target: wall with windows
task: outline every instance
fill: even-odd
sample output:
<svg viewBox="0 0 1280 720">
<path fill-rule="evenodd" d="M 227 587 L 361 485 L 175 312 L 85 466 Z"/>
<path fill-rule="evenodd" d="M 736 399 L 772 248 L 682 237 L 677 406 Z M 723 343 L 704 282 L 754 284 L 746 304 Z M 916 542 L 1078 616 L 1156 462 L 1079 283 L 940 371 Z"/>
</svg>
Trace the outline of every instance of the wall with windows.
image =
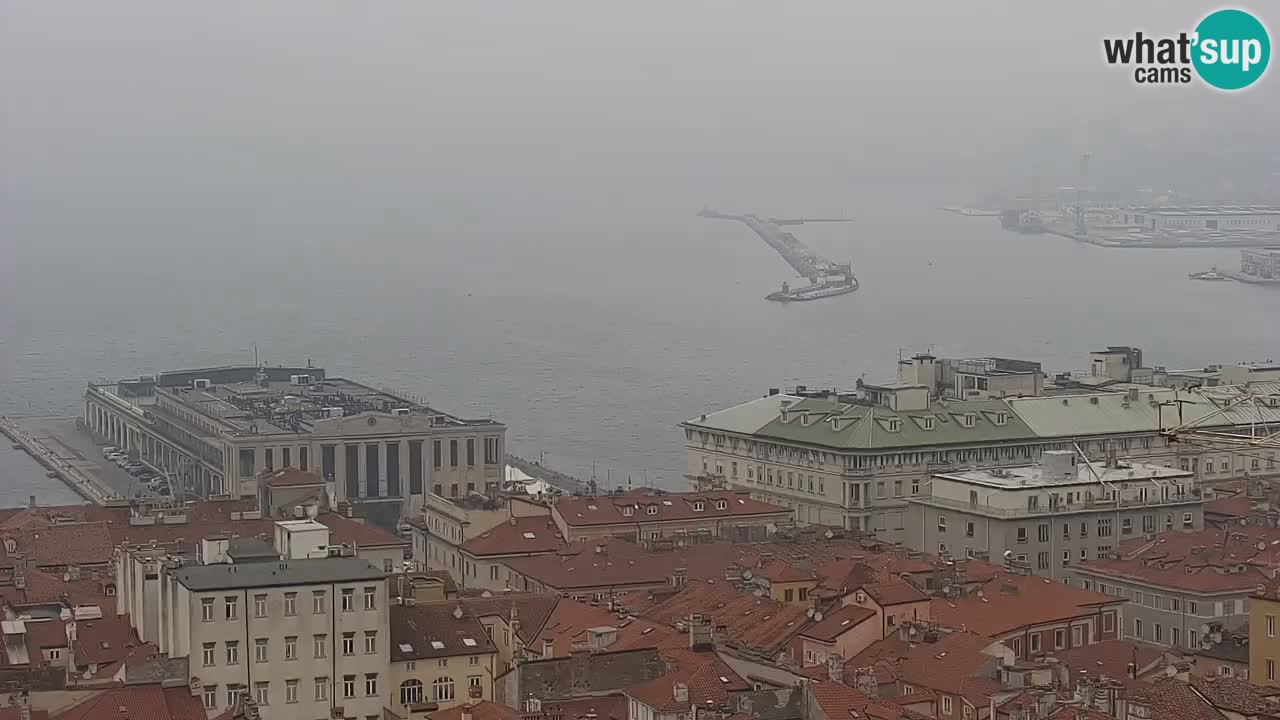
<svg viewBox="0 0 1280 720">
<path fill-rule="evenodd" d="M 1249 591 L 1236 591 L 1220 593 L 1200 593 L 1140 584 L 1080 568 L 1070 572 L 1073 585 L 1128 600 L 1123 607 L 1125 621 L 1120 637 L 1138 642 L 1163 646 L 1198 647 L 1203 638 L 1204 626 L 1211 621 L 1221 621 L 1228 627 L 1235 627 L 1248 618 L 1247 601 Z"/>
<path fill-rule="evenodd" d="M 391 700 L 389 704 L 404 715 L 406 706 L 424 702 L 435 702 L 442 710 L 470 701 L 493 699 L 493 680 L 495 676 L 496 656 L 493 652 L 474 655 L 466 655 L 398 661 L 391 664 L 390 675 L 392 683 L 389 688 Z"/>
</svg>

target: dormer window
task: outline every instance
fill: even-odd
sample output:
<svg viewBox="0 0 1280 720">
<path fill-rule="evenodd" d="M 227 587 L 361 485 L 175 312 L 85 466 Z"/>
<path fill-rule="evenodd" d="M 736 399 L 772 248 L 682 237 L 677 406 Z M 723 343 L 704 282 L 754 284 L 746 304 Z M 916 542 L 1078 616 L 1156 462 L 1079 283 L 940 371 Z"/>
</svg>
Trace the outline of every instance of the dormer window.
<svg viewBox="0 0 1280 720">
<path fill-rule="evenodd" d="M 715 506 L 717 510 L 723 510 L 727 509 L 727 502 L 722 499 L 715 502 Z"/>
<path fill-rule="evenodd" d="M 693 504 L 693 510 L 696 512 L 700 512 L 704 510 L 704 503 L 701 501 L 694 501 Z"/>
<path fill-rule="evenodd" d="M 995 421 L 994 421 L 997 426 L 1003 426 L 1007 424 L 1008 418 L 1008 412 L 1000 411 L 995 414 Z"/>
<path fill-rule="evenodd" d="M 649 505 L 645 508 L 648 515 L 654 515 L 658 514 L 658 507 L 655 505 Z"/>
<path fill-rule="evenodd" d="M 621 507 L 621 511 L 623 515 L 629 517 L 634 514 L 634 507 L 629 505 Z"/>
<path fill-rule="evenodd" d="M 922 419 L 922 426 L 925 431 L 930 431 L 934 430 L 935 426 L 935 418 L 932 416 L 927 416 Z"/>
<path fill-rule="evenodd" d="M 967 428 L 971 428 L 975 427 L 976 421 L 976 413 L 965 413 L 962 417 L 962 425 Z"/>
<path fill-rule="evenodd" d="M 898 418 L 890 418 L 887 422 L 886 427 L 887 431 L 893 433 L 900 432 L 901 428 L 901 420 Z"/>
</svg>

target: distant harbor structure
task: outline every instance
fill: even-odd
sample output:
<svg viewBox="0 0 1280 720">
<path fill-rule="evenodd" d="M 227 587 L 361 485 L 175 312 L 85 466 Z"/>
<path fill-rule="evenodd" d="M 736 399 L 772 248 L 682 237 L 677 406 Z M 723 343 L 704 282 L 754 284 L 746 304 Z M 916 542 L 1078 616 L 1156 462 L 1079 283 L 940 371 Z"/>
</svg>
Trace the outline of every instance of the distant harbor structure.
<svg viewBox="0 0 1280 720">
<path fill-rule="evenodd" d="M 746 225 L 771 247 L 802 277 L 808 280 L 810 284 L 793 289 L 788 282 L 783 282 L 781 290 L 767 295 L 766 299 L 779 302 L 806 301 L 846 294 L 857 290 L 858 282 L 853 273 L 851 263 L 836 263 L 817 254 L 800 241 L 791 233 L 783 230 L 781 226 L 811 223 L 848 222 L 848 219 L 762 218 L 752 214 L 740 215 L 721 213 L 705 207 L 697 213 L 699 217 L 737 221 Z"/>
</svg>

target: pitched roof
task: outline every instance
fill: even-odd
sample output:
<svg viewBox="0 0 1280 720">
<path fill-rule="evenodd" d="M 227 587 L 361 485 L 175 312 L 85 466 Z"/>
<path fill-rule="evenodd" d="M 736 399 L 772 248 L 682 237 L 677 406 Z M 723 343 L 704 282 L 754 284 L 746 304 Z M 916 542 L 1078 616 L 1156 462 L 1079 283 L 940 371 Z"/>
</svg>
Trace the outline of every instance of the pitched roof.
<svg viewBox="0 0 1280 720">
<path fill-rule="evenodd" d="M 1209 675 L 1202 677 L 1194 677 L 1191 682 L 1195 690 L 1216 708 L 1246 715 L 1280 711 L 1280 688 L 1258 686 L 1240 677 Z"/>
<path fill-rule="evenodd" d="M 882 607 L 918 602 L 927 602 L 930 597 L 905 580 L 898 577 L 892 577 L 883 581 L 868 583 L 860 586 L 876 603 Z"/>
<path fill-rule="evenodd" d="M 271 472 L 264 473 L 263 481 L 268 485 L 274 487 L 323 485 L 324 481 L 318 473 L 298 469 L 291 467 L 287 467 Z"/>
<path fill-rule="evenodd" d="M 103 580 L 85 576 L 77 580 L 72 580 L 65 575 L 54 574 L 32 568 L 25 571 L 24 576 L 25 587 L 21 590 L 11 586 L 0 588 L 0 596 L 15 606 L 38 605 L 58 603 L 65 601 L 73 605 L 80 604 L 104 605 L 108 603 Z"/>
<path fill-rule="evenodd" d="M 1085 672 L 1092 677 L 1103 675 L 1112 678 L 1123 678 L 1128 676 L 1128 667 L 1131 662 L 1136 664 L 1136 671 L 1139 677 L 1155 668 L 1163 665 L 1164 651 L 1158 647 L 1120 639 L 1097 642 L 1064 650 L 1053 651 L 1053 655 L 1063 665 L 1071 670 L 1073 677 Z"/>
<path fill-rule="evenodd" d="M 886 699 L 876 698 L 843 684 L 830 682 L 812 682 L 807 686 L 816 704 L 820 707 L 824 716 L 830 720 L 845 720 L 863 717 L 879 720 L 914 720 L 929 717 L 900 706 L 895 700 L 920 700 L 912 697 Z"/>
<path fill-rule="evenodd" d="M 864 622 L 873 619 L 876 615 L 876 611 L 854 605 L 847 605 L 828 613 L 819 621 L 811 624 L 798 634 L 824 642 L 833 642 L 846 633 L 856 628 Z"/>
<path fill-rule="evenodd" d="M 390 624 L 392 661 L 410 660 L 465 655 L 476 655 L 497 652 L 479 619 L 462 605 L 453 601 L 439 603 L 392 606 Z"/>
<path fill-rule="evenodd" d="M 770 582 L 783 583 L 816 580 L 816 576 L 810 571 L 805 571 L 792 564 L 778 560 L 773 560 L 754 570 L 755 576 L 763 578 Z"/>
<path fill-rule="evenodd" d="M 551 643 L 554 658 L 569 655 L 573 644 L 588 641 L 588 631 L 592 629 L 613 628 L 616 639 L 607 647 L 610 651 L 665 647 L 680 647 L 688 644 L 684 637 L 669 627 L 641 618 L 626 618 L 602 608 L 562 597 L 556 604 L 554 610 L 538 632 L 530 646 L 534 652 L 542 652 L 547 642 Z"/>
<path fill-rule="evenodd" d="M 569 527 L 625 524 L 632 525 L 652 522 L 714 518 L 730 518 L 773 515 L 784 516 L 792 514 L 790 509 L 753 499 L 746 491 L 720 490 L 676 493 L 645 488 L 619 495 L 589 496 L 562 496 L 555 501 L 553 509 Z"/>
<path fill-rule="evenodd" d="M 534 640 L 551 615 L 560 599 L 559 595 L 554 593 L 513 593 L 494 593 L 488 597 L 462 597 L 458 602 L 469 612 L 480 618 L 495 616 L 499 617 L 509 625 L 514 617 L 519 621 L 519 628 L 516 633 L 527 646 L 532 646 Z"/>
<path fill-rule="evenodd" d="M 914 686 L 928 688 L 945 693 L 970 697 L 988 691 L 992 679 L 981 674 L 984 670 L 995 667 L 999 658 L 1000 647 L 993 638 L 966 632 L 940 633 L 936 642 L 908 643 L 894 636 L 878 641 L 845 663 L 844 667 L 846 683 L 856 684 L 856 675 L 864 668 L 878 669 L 877 682 L 891 678 L 900 680 Z"/>
<path fill-rule="evenodd" d="M 931 618 L 941 626 L 998 638 L 1013 631 L 1030 626 L 1053 623 L 1096 613 L 1101 606 L 1123 604 L 1125 600 L 1033 576 L 1005 575 L 986 584 L 981 592 L 968 593 L 957 599 L 935 598 L 931 601 Z"/>
<path fill-rule="evenodd" d="M 1208 529 L 1195 532 L 1163 532 L 1153 541 L 1138 538 L 1121 543 L 1112 559 L 1085 561 L 1074 566 L 1075 572 L 1125 579 L 1162 587 L 1200 593 L 1248 592 L 1268 581 L 1267 569 L 1280 568 L 1280 529 L 1249 525 L 1228 530 Z"/>
<path fill-rule="evenodd" d="M 206 720 L 206 713 L 199 699 L 186 687 L 164 688 L 158 685 L 139 685 L 105 690 L 65 710 L 51 715 L 54 720 L 100 720 L 104 718 L 127 717 L 131 720 Z"/>
<path fill-rule="evenodd" d="M 626 689 L 625 694 L 653 708 L 658 712 L 677 712 L 695 705 L 702 706 L 709 704 L 718 705 L 728 700 L 730 694 L 750 691 L 753 687 L 713 653 L 698 653 L 675 649 L 662 652 L 662 656 L 674 670 L 648 681 Z M 687 699 L 682 701 L 676 699 L 676 687 L 682 684 L 687 691 Z"/>
<path fill-rule="evenodd" d="M 557 553 L 505 559 L 503 563 L 520 574 L 556 590 L 570 590 L 580 588 L 644 586 L 666 583 L 671 571 L 670 560 L 661 555 L 649 552 L 636 544 L 620 541 L 587 541 L 571 543 Z"/>
<path fill-rule="evenodd" d="M 95 620 L 81 620 L 76 622 L 76 639 L 73 649 L 77 665 L 104 664 L 119 662 L 124 659 L 133 648 L 141 644 L 129 620 L 129 616 L 109 614 Z"/>
<path fill-rule="evenodd" d="M 401 547 L 409 545 L 409 541 L 387 531 L 379 526 L 355 520 L 338 513 L 321 513 L 315 520 L 329 527 L 333 544 L 347 544 L 364 548 Z"/>
<path fill-rule="evenodd" d="M 1136 683 L 1128 686 L 1128 698 L 1131 703 L 1135 702 L 1149 705 L 1152 717 L 1161 720 L 1222 720 L 1222 714 L 1188 685 L 1174 678 L 1161 678 L 1149 683 Z"/>
<path fill-rule="evenodd" d="M 767 597 L 757 597 L 753 593 L 740 591 L 725 581 L 700 581 L 691 583 L 678 593 L 647 598 L 634 598 L 630 594 L 626 600 L 627 608 L 642 617 L 668 625 L 687 620 L 691 614 L 698 613 L 711 618 L 718 635 L 740 646 L 757 649 L 774 656 L 792 637 L 810 625 L 805 606 L 781 603 Z"/>
<path fill-rule="evenodd" d="M 542 703 L 542 715 L 527 713 L 522 716 L 525 720 L 550 720 L 555 717 L 564 720 L 578 720 L 588 718 L 592 720 L 627 720 L 628 700 L 622 693 L 602 696 L 594 696 L 563 700 L 547 700 Z"/>
<path fill-rule="evenodd" d="M 112 561 L 113 544 L 109 525 L 105 522 L 74 522 L 67 524 L 31 527 L 10 536 L 17 544 L 16 554 L 23 554 L 33 567 L 49 567 L 75 565 L 106 565 Z M 14 557 L 0 549 L 0 567 L 13 567 Z"/>
<path fill-rule="evenodd" d="M 557 528 L 547 515 L 536 517 L 514 517 L 505 523 L 501 523 L 464 542 L 461 547 L 464 552 L 477 556 L 524 555 L 553 552 L 563 547 L 565 543 Z"/>
</svg>

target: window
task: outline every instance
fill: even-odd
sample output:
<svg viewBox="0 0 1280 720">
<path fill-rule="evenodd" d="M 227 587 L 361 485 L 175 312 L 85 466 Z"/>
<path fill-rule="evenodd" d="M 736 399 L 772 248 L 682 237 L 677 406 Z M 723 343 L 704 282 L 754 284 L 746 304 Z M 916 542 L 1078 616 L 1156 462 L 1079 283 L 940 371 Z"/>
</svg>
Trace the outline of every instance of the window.
<svg viewBox="0 0 1280 720">
<path fill-rule="evenodd" d="M 1163 641 L 1162 627 L 1160 623 L 1153 623 L 1153 642 L 1159 643 Z"/>
<path fill-rule="evenodd" d="M 1038 569 L 1043 570 L 1049 569 L 1050 563 L 1050 553 L 1046 551 L 1042 551 L 1037 554 L 1037 565 Z"/>
<path fill-rule="evenodd" d="M 491 465 L 498 463 L 498 438 L 494 437 L 484 438 L 484 443 L 485 463 Z"/>
<path fill-rule="evenodd" d="M 937 528 L 939 533 L 945 533 L 947 529 L 947 524 L 946 517 L 942 515 L 939 515 L 937 521 Z"/>
<path fill-rule="evenodd" d="M 365 692 L 366 696 L 372 697 L 377 695 L 378 691 L 377 673 L 365 673 Z"/>
<path fill-rule="evenodd" d="M 405 705 L 419 704 L 423 702 L 423 685 L 421 681 L 416 679 L 410 679 L 402 683 L 400 687 L 400 704 Z"/>
<path fill-rule="evenodd" d="M 886 488 L 885 482 L 881 481 L 876 483 L 876 498 L 885 498 Z"/>
<path fill-rule="evenodd" d="M 225 618 L 228 620 L 236 620 L 238 616 L 238 598 L 235 596 L 224 596 L 225 614 Z"/>
<path fill-rule="evenodd" d="M 1198 601 L 1188 601 L 1188 610 L 1189 614 L 1194 615 L 1198 615 Z"/>
<path fill-rule="evenodd" d="M 1026 527 L 1018 527 L 1016 535 L 1017 535 L 1017 543 L 1024 544 L 1028 541 L 1028 535 Z"/>
<path fill-rule="evenodd" d="M 364 652 L 367 654 L 372 654 L 376 653 L 376 631 L 364 631 Z"/>
<path fill-rule="evenodd" d="M 317 590 L 312 592 L 313 606 L 313 614 L 323 614 L 327 611 L 326 606 L 326 592 L 322 590 Z"/>
<path fill-rule="evenodd" d="M 974 537 L 975 531 L 975 524 L 971 521 L 967 521 L 965 529 L 965 537 Z"/>
<path fill-rule="evenodd" d="M 433 441 L 433 468 L 438 469 L 442 468 L 442 447 L 440 439 Z M 438 490 L 436 494 L 439 494 Z"/>
<path fill-rule="evenodd" d="M 919 494 L 920 479 L 914 477 L 911 481 L 911 494 L 914 496 Z"/>
<path fill-rule="evenodd" d="M 655 505 L 648 505 L 646 508 L 646 513 L 649 515 L 656 515 L 658 512 L 658 507 Z"/>
<path fill-rule="evenodd" d="M 1170 645 L 1176 647 L 1180 645 L 1180 629 L 1176 626 L 1171 626 L 1170 631 Z"/>
<path fill-rule="evenodd" d="M 1133 637 L 1140 640 L 1144 638 L 1143 633 L 1143 627 L 1141 618 L 1134 618 Z"/>
<path fill-rule="evenodd" d="M 448 663 L 448 658 L 440 658 L 438 661 L 438 667 L 442 668 L 447 667 Z"/>
<path fill-rule="evenodd" d="M 793 597 L 793 589 L 784 589 L 784 600 L 787 602 L 792 602 L 794 598 Z"/>
<path fill-rule="evenodd" d="M 214 598 L 201 598 L 201 617 L 203 622 L 211 622 L 214 618 Z"/>
<path fill-rule="evenodd" d="M 238 703 L 244 690 L 240 685 L 234 684 L 229 684 L 227 687 L 227 706 L 232 707 Z"/>
<path fill-rule="evenodd" d="M 284 616 L 296 616 L 296 606 L 297 592 L 286 592 L 284 595 Z"/>
<path fill-rule="evenodd" d="M 717 510 L 723 510 L 727 509 L 727 502 L 721 499 L 715 501 L 715 506 Z"/>
<path fill-rule="evenodd" d="M 1078 647 L 1084 644 L 1084 636 L 1085 626 L 1079 625 L 1072 626 L 1072 643 L 1073 647 Z"/>
<path fill-rule="evenodd" d="M 298 698 L 299 680 L 295 679 L 288 679 L 286 682 L 286 703 L 298 703 Z"/>
<path fill-rule="evenodd" d="M 269 651 L 268 640 L 264 638 L 255 639 L 255 662 L 260 663 L 266 663 L 269 659 Z"/>
<path fill-rule="evenodd" d="M 1062 562 L 1063 566 L 1069 566 L 1071 561 L 1071 557 L 1070 550 L 1063 550 L 1062 553 Z"/>
<path fill-rule="evenodd" d="M 1049 542 L 1050 524 L 1040 524 L 1038 527 L 1038 542 Z"/>
<path fill-rule="evenodd" d="M 953 712 L 953 701 L 952 697 L 943 695 L 942 700 L 942 705 L 943 713 L 949 715 Z"/>
<path fill-rule="evenodd" d="M 225 649 L 226 665 L 237 665 L 239 661 L 238 645 L 238 641 L 227 641 L 225 644 Z"/>
<path fill-rule="evenodd" d="M 356 695 L 356 675 L 345 675 L 343 679 L 343 698 L 354 698 Z"/>
<path fill-rule="evenodd" d="M 1107 518 L 1105 519 L 1098 519 L 1097 524 L 1098 529 L 1097 532 L 1098 537 L 1112 537 L 1113 528 L 1112 519 Z M 1125 518 L 1123 522 L 1128 523 L 1129 519 Z"/>
<path fill-rule="evenodd" d="M 1267 658 L 1265 662 L 1267 680 L 1272 681 L 1276 680 L 1276 672 L 1275 663 L 1272 658 Z"/>
<path fill-rule="evenodd" d="M 1101 545 L 1096 548 L 1096 558 L 1099 560 L 1103 560 L 1108 558 L 1111 550 L 1111 546 L 1107 545 Z"/>
<path fill-rule="evenodd" d="M 454 683 L 452 677 L 437 677 L 432 684 L 432 699 L 437 702 L 446 701 L 452 701 L 455 697 Z"/>
<path fill-rule="evenodd" d="M 468 677 L 468 686 L 471 687 L 477 688 L 481 687 L 482 677 L 478 675 L 472 675 Z"/>
<path fill-rule="evenodd" d="M 1199 648 L 1199 642 L 1198 631 L 1194 629 L 1188 629 L 1188 646 L 1193 650 Z"/>
<path fill-rule="evenodd" d="M 376 598 L 377 588 L 374 586 L 368 586 L 363 588 L 364 606 L 364 610 L 369 611 L 376 609 Z"/>
<path fill-rule="evenodd" d="M 457 467 L 459 463 L 458 441 L 455 439 L 450 440 L 450 467 Z"/>
<path fill-rule="evenodd" d="M 216 696 L 217 690 L 217 685 L 206 685 L 203 689 L 203 704 L 206 710 L 214 710 L 217 706 L 217 700 Z"/>
<path fill-rule="evenodd" d="M 297 636 L 287 636 L 284 640 L 284 650 L 285 660 L 297 660 Z"/>
<path fill-rule="evenodd" d="M 350 656 L 355 654 L 355 650 L 354 633 L 343 633 L 341 644 L 341 651 L 344 656 Z"/>
<path fill-rule="evenodd" d="M 327 655 L 327 635 L 323 634 L 317 634 L 313 636 L 313 642 L 314 658 L 325 658 Z"/>
<path fill-rule="evenodd" d="M 209 642 L 202 645 L 202 662 L 204 667 L 210 667 L 215 665 L 215 653 L 216 643 Z"/>
<path fill-rule="evenodd" d="M 1041 635 L 1038 631 L 1030 634 L 1029 646 L 1031 653 L 1038 653 L 1041 649 Z"/>
<path fill-rule="evenodd" d="M 894 480 L 894 497 L 903 497 L 903 482 L 900 480 Z"/>
<path fill-rule="evenodd" d="M 469 664 L 474 666 L 479 664 L 479 656 L 469 656 Z"/>
<path fill-rule="evenodd" d="M 256 682 L 254 688 L 255 700 L 259 706 L 265 706 L 269 705 L 269 682 Z"/>
<path fill-rule="evenodd" d="M 341 612 L 351 612 L 354 608 L 354 590 L 350 588 L 341 589 Z"/>
<path fill-rule="evenodd" d="M 1193 514 L 1189 512 L 1185 512 L 1183 515 L 1182 521 L 1184 528 L 1192 528 L 1194 524 Z"/>
<path fill-rule="evenodd" d="M 314 701 L 327 701 L 328 697 L 329 677 L 316 677 L 314 680 Z"/>
<path fill-rule="evenodd" d="M 475 466 L 475 440 L 470 438 L 466 440 L 466 457 L 468 466 Z"/>
</svg>

